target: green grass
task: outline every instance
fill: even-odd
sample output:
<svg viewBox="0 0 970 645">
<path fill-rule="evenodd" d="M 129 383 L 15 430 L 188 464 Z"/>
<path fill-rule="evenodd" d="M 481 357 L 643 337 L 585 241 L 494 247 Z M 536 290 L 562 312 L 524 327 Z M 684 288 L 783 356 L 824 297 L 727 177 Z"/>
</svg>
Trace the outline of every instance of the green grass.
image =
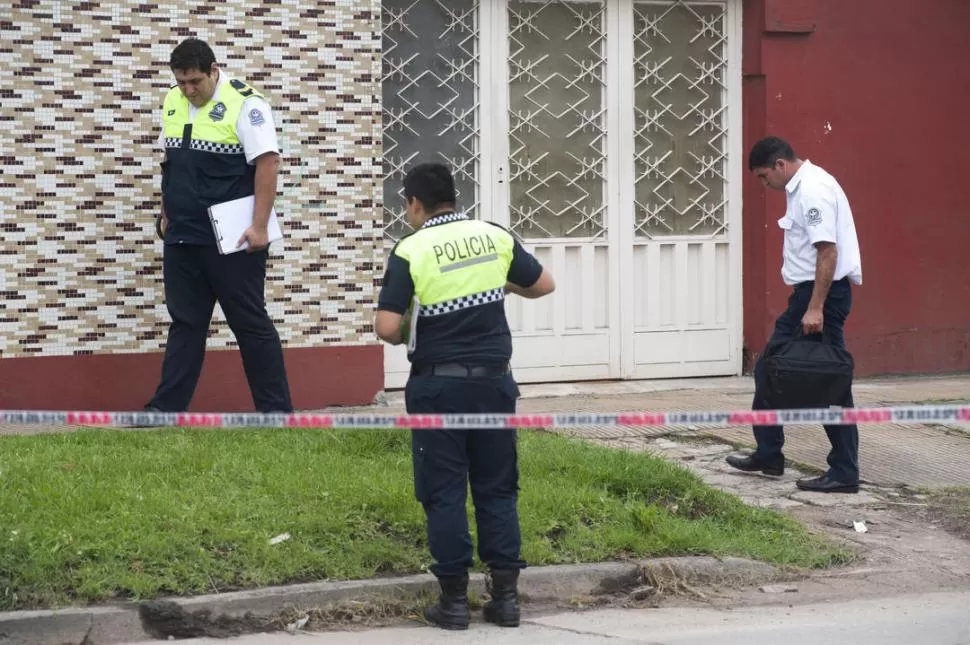
<svg viewBox="0 0 970 645">
<path fill-rule="evenodd" d="M 423 512 L 413 497 L 409 434 L 403 431 L 203 430 L 167 429 L 150 431 L 87 430 L 74 433 L 0 437 L 0 609 L 35 608 L 176 594 L 195 594 L 293 582 L 398 575 L 421 571 L 428 563 Z M 772 511 L 747 507 L 735 497 L 710 488 L 686 470 L 657 458 L 603 448 L 551 434 L 522 433 L 520 443 L 521 490 L 520 506 L 525 558 L 532 565 L 597 561 L 623 557 L 686 554 L 739 555 L 782 564 L 817 567 L 844 561 L 848 555 L 810 535 L 795 521 Z M 287 531 L 292 539 L 272 546 L 269 539 Z"/>
</svg>

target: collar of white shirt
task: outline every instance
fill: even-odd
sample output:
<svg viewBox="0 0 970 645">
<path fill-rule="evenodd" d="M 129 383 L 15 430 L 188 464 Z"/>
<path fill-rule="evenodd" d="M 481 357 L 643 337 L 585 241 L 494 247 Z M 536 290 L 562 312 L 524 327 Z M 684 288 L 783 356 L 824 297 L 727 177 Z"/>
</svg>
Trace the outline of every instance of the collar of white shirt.
<svg viewBox="0 0 970 645">
<path fill-rule="evenodd" d="M 813 165 L 810 160 L 805 159 L 799 169 L 793 176 L 786 185 L 786 190 L 788 194 L 793 194 L 798 187 L 803 177 L 810 172 Z"/>
</svg>

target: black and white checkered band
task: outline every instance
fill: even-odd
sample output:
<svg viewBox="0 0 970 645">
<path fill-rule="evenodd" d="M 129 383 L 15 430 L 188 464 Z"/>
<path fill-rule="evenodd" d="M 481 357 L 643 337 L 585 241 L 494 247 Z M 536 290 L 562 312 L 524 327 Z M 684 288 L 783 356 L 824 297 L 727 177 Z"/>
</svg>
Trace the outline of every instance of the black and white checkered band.
<svg viewBox="0 0 970 645">
<path fill-rule="evenodd" d="M 190 149 L 218 154 L 244 154 L 244 150 L 242 144 L 225 144 L 193 139 L 190 142 Z M 178 148 L 182 147 L 183 140 L 180 138 L 165 138 L 165 147 L 170 148 Z"/>
<path fill-rule="evenodd" d="M 190 149 L 220 154 L 243 154 L 244 150 L 242 144 L 224 144 L 192 139 L 190 145 Z"/>
<path fill-rule="evenodd" d="M 468 218 L 464 213 L 449 213 L 436 216 L 431 218 L 424 223 L 421 228 L 425 228 L 457 221 L 467 220 Z"/>
<path fill-rule="evenodd" d="M 436 316 L 449 313 L 490 303 L 502 301 L 505 295 L 505 289 L 503 287 L 491 290 L 432 305 L 421 305 L 419 315 L 422 317 Z"/>
</svg>

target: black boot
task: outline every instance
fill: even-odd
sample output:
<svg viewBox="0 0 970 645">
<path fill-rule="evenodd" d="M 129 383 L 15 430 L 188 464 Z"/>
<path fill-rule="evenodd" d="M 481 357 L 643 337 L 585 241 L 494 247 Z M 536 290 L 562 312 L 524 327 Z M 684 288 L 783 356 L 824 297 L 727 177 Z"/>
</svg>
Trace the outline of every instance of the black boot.
<svg viewBox="0 0 970 645">
<path fill-rule="evenodd" d="M 517 591 L 517 582 L 519 575 L 519 569 L 510 570 L 491 570 L 488 588 L 490 599 L 484 607 L 484 616 L 487 621 L 503 627 L 518 627 L 520 622 L 520 610 Z"/>
<path fill-rule="evenodd" d="M 441 589 L 438 603 L 425 609 L 424 616 L 431 623 L 441 628 L 451 630 L 467 630 L 470 622 L 470 615 L 467 602 L 468 573 L 460 576 L 443 578 L 439 578 L 439 585 Z"/>
</svg>

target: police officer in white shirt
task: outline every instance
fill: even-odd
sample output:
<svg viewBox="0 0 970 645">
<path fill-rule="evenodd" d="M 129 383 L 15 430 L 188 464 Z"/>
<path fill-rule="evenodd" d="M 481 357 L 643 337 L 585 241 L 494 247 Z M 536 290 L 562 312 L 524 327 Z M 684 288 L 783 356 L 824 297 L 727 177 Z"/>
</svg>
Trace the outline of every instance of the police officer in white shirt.
<svg viewBox="0 0 970 645">
<path fill-rule="evenodd" d="M 255 407 L 262 412 L 289 412 L 293 410 L 280 337 L 266 310 L 264 294 L 269 239 L 267 226 L 277 191 L 279 148 L 271 107 L 255 88 L 229 75 L 216 64 L 214 53 L 206 42 L 190 37 L 174 48 L 169 61 L 176 83 L 166 94 L 161 111 L 162 131 L 158 141 L 165 150 L 161 182 L 162 204 L 155 228 L 164 241 L 163 272 L 166 304 L 172 320 L 167 339 L 160 383 L 146 409 L 167 412 L 187 410 L 201 373 L 210 321 L 217 300 L 238 343 Z M 255 199 L 252 224 L 235 243 L 242 250 L 221 255 L 207 210 L 211 205 L 251 196 Z"/>
<path fill-rule="evenodd" d="M 787 212 L 777 223 L 784 232 L 782 279 L 794 288 L 786 309 L 777 319 L 770 343 L 782 342 L 791 339 L 799 325 L 806 335 L 824 332 L 833 344 L 844 348 L 844 324 L 851 310 L 853 284 L 862 285 L 861 256 L 851 209 L 841 186 L 828 172 L 806 160 L 800 160 L 786 141 L 776 137 L 766 137 L 754 146 L 749 157 L 749 167 L 768 188 L 786 191 Z M 821 477 L 799 480 L 796 485 L 805 491 L 857 493 L 859 486 L 858 447 L 858 428 L 854 425 L 824 426 L 832 447 L 828 457 L 829 470 Z M 782 451 L 784 436 L 782 426 L 754 426 L 757 450 L 749 457 L 729 456 L 726 461 L 732 466 L 743 471 L 758 471 L 771 475 L 784 474 L 785 459 Z M 760 359 L 755 366 L 755 385 L 754 409 L 765 409 L 760 392 L 764 387 L 764 368 Z M 847 400 L 839 403 L 844 407 L 853 407 L 851 392 Z"/>
</svg>

